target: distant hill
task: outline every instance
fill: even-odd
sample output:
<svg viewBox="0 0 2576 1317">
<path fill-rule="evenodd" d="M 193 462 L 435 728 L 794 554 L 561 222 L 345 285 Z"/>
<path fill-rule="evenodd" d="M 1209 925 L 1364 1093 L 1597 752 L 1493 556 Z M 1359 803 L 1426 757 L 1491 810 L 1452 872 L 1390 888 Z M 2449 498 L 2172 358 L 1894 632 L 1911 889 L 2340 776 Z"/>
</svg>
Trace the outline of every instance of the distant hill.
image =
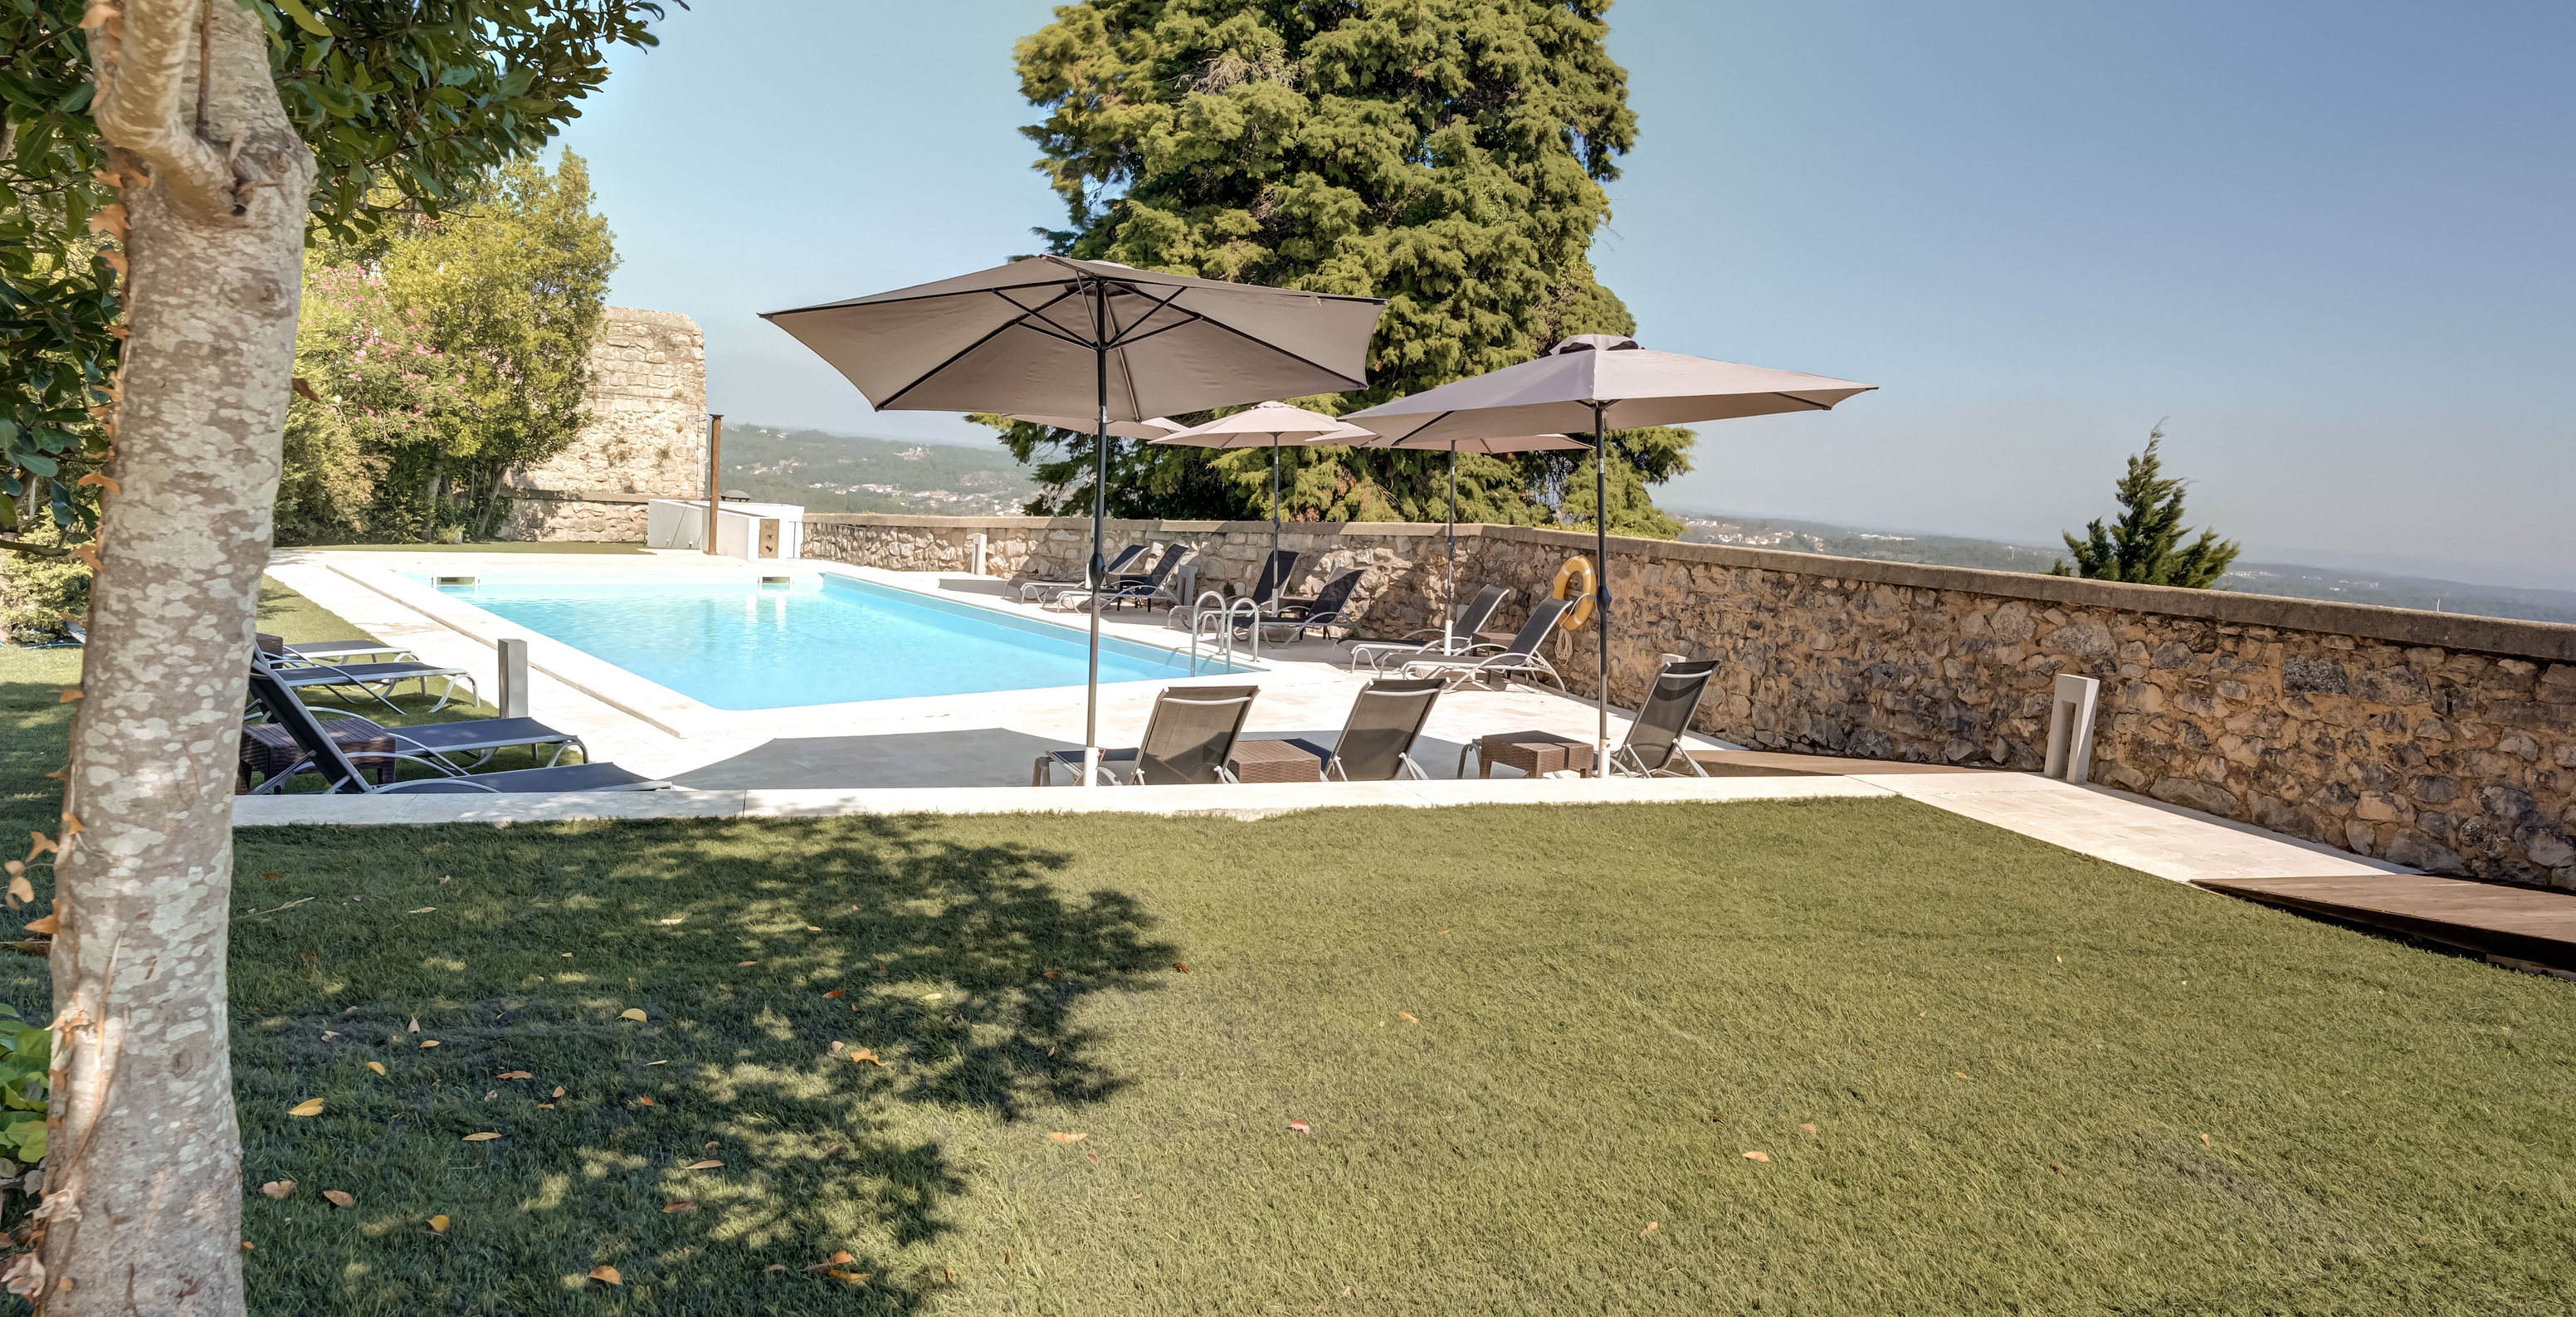
<svg viewBox="0 0 2576 1317">
<path fill-rule="evenodd" d="M 728 423 L 722 437 L 723 487 L 744 492 L 758 500 L 799 505 L 812 511 L 986 515 L 1017 513 L 1034 493 L 1028 473 L 997 443 L 984 447 L 841 436 L 810 429 L 793 431 L 751 424 Z"/>
<path fill-rule="evenodd" d="M 2239 562 L 2223 580 L 2223 588 L 2241 592 L 2548 622 L 2576 623 L 2576 591 L 2490 585 L 2294 564 Z M 1977 538 L 1867 531 L 1815 521 L 1676 512 L 1686 525 L 1682 540 L 1899 562 L 2042 574 L 2065 554 L 2063 547 L 2040 547 Z"/>
</svg>

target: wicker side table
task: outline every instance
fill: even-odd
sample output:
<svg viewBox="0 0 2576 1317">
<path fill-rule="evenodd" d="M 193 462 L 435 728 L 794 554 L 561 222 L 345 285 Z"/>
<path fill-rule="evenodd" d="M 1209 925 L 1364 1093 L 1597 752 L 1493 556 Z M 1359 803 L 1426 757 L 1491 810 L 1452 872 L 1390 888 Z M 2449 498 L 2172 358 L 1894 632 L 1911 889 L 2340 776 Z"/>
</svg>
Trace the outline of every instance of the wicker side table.
<svg viewBox="0 0 2576 1317">
<path fill-rule="evenodd" d="M 1594 766 L 1594 744 L 1538 731 L 1491 734 L 1461 750 L 1458 775 L 1463 778 L 1466 759 L 1471 752 L 1478 758 L 1480 778 L 1489 778 L 1496 763 L 1518 769 L 1532 777 L 1569 769 L 1585 772 Z"/>
<path fill-rule="evenodd" d="M 254 776 L 267 778 L 292 768 L 305 757 L 286 728 L 273 724 L 253 724 L 243 727 L 236 778 L 236 794 L 248 793 Z M 399 761 L 388 757 L 396 751 L 394 734 L 362 718 L 331 719 L 324 724 L 331 737 L 362 771 L 372 767 L 380 785 L 394 782 Z"/>
<path fill-rule="evenodd" d="M 1237 740 L 1228 765 L 1239 783 L 1321 782 L 1323 761 L 1313 752 L 1286 740 Z"/>
</svg>

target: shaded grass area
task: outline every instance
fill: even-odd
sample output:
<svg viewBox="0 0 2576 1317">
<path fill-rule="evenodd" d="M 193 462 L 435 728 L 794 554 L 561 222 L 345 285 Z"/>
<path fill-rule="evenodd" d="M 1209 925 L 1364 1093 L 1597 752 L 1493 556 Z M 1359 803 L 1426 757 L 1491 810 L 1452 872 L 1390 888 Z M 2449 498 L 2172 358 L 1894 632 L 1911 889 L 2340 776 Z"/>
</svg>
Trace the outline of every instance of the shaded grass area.
<svg viewBox="0 0 2576 1317">
<path fill-rule="evenodd" d="M 2576 1299 L 2564 1260 L 2575 1241 L 2576 992 L 2182 889 L 1903 801 L 1691 807 L 1341 811 L 1246 824 L 1114 817 L 263 830 L 243 835 L 234 1044 L 251 1180 L 297 1179 L 289 1201 L 249 1200 L 252 1289 L 264 1311 L 699 1312 L 1378 1312 L 2559 1311 Z M 865 1285 L 806 1274 L 839 1249 Z M 627 1284 L 576 1294 L 578 1277 L 604 1262 Z M 324 1210 L 319 1189 L 354 1192 L 357 1209 Z"/>
</svg>

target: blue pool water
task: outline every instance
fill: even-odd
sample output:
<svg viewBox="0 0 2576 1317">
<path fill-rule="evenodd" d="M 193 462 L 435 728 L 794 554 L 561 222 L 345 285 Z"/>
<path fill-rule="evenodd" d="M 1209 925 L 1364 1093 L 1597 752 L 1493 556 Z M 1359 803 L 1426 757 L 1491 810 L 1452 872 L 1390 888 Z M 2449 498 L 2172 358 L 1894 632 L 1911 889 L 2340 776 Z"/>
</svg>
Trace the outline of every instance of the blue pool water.
<svg viewBox="0 0 2576 1317">
<path fill-rule="evenodd" d="M 696 582 L 483 576 L 477 585 L 440 585 L 445 593 L 713 707 L 738 710 L 1076 685 L 1086 681 L 1087 635 L 1080 631 L 840 577 L 764 586 L 752 581 Z M 1191 675 L 1187 655 L 1106 637 L 1101 642 L 1102 682 L 1179 679 Z M 1203 662 L 1200 675 L 1238 670 Z"/>
</svg>

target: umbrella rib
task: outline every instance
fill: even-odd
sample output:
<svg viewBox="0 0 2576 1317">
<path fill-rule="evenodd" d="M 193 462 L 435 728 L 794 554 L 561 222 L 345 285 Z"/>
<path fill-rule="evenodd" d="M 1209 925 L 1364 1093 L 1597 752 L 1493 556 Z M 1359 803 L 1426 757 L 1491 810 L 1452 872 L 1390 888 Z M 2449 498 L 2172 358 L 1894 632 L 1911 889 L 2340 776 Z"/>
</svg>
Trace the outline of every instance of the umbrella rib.
<svg viewBox="0 0 2576 1317">
<path fill-rule="evenodd" d="M 1831 410 L 1833 404 L 1818 403 L 1791 393 L 1775 391 L 1773 396 L 1784 398 L 1801 403 L 1811 408 L 1819 410 Z"/>
<path fill-rule="evenodd" d="M 1339 380 L 1347 381 L 1350 387 L 1356 389 L 1368 387 L 1365 378 L 1354 380 L 1338 371 L 1315 361 L 1301 354 L 1289 351 L 1213 318 L 1198 316 L 1198 320 L 1290 359 L 1323 372 Z"/>
<path fill-rule="evenodd" d="M 1123 349 L 1131 344 L 1178 326 L 1167 326 L 1138 335 L 1132 339 L 1126 337 L 1127 330 L 1121 329 L 1105 346 L 1113 350 Z M 1130 321 L 1130 326 L 1141 324 L 1151 319 L 1159 311 L 1171 308 L 1172 304 L 1187 288 L 1175 288 L 1170 297 L 1157 301 L 1153 308 Z M 1180 313 L 1193 319 L 1205 318 L 1185 308 L 1180 308 Z M 1137 295 L 1151 298 L 1151 294 L 1136 289 Z"/>
</svg>

